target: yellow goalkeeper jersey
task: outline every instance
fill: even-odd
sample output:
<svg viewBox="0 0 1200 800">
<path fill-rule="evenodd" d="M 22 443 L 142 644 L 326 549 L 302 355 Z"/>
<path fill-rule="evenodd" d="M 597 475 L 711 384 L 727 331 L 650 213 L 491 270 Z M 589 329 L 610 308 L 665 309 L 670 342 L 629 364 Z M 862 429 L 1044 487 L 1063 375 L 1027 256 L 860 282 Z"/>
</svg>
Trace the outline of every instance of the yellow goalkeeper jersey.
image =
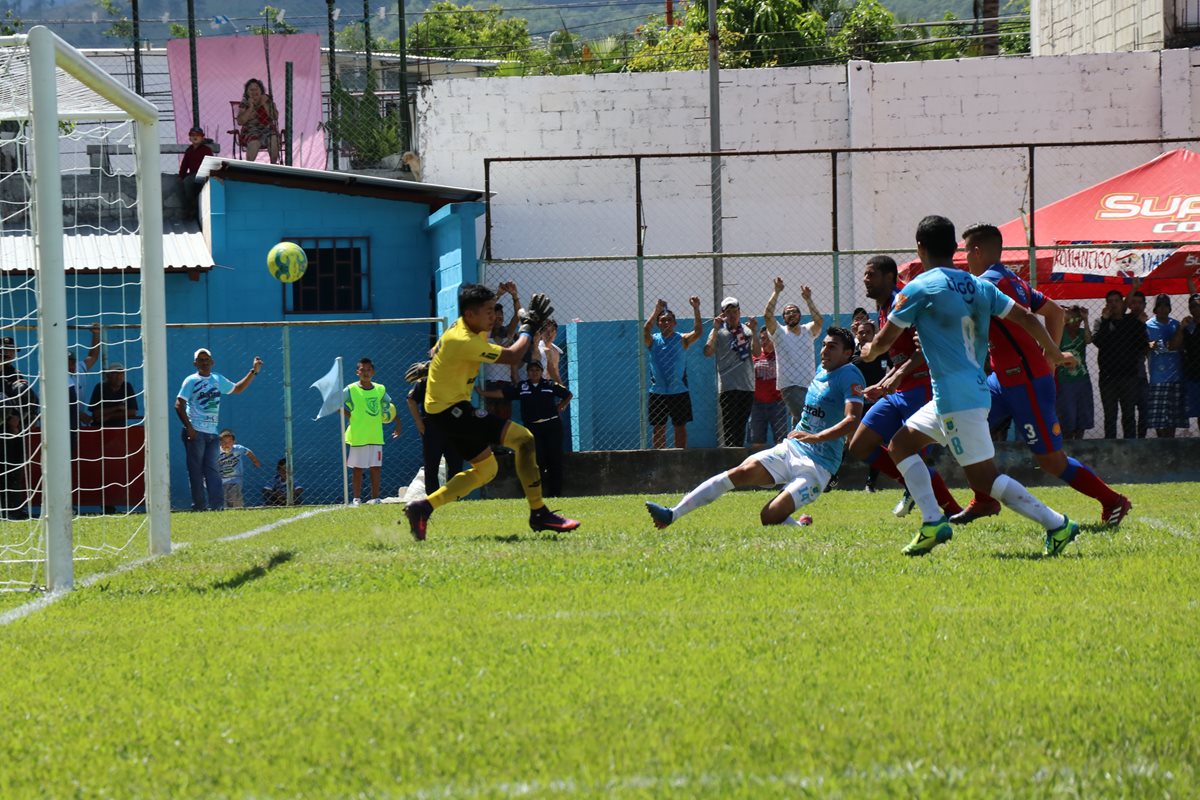
<svg viewBox="0 0 1200 800">
<path fill-rule="evenodd" d="M 461 402 L 471 400 L 471 394 L 481 363 L 495 363 L 503 351 L 501 346 L 488 341 L 488 332 L 473 333 L 460 318 L 440 337 L 430 364 L 428 375 L 424 405 L 427 413 L 434 414 L 442 412 Z"/>
</svg>

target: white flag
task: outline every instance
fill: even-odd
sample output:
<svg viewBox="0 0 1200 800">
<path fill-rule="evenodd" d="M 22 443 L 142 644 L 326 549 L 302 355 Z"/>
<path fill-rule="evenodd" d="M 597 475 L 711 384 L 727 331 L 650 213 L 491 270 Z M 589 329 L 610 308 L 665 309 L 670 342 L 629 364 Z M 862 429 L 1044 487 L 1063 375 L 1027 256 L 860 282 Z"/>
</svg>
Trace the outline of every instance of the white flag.
<svg viewBox="0 0 1200 800">
<path fill-rule="evenodd" d="M 322 394 L 322 405 L 315 419 L 319 419 L 330 414 L 337 413 L 342 406 L 342 359 L 339 355 L 335 361 L 330 371 L 324 376 L 312 384 L 312 388 L 316 389 Z"/>
</svg>

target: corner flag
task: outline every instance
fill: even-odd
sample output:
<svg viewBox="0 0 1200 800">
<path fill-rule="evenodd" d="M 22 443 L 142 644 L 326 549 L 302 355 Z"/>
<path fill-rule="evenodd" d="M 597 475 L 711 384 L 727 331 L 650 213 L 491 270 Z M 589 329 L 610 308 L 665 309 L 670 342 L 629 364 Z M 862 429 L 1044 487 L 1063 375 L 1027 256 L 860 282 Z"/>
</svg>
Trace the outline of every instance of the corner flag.
<svg viewBox="0 0 1200 800">
<path fill-rule="evenodd" d="M 338 356 L 329 372 L 311 385 L 321 393 L 322 399 L 322 405 L 315 419 L 319 419 L 330 414 L 337 413 L 342 405 L 342 358 Z"/>
</svg>

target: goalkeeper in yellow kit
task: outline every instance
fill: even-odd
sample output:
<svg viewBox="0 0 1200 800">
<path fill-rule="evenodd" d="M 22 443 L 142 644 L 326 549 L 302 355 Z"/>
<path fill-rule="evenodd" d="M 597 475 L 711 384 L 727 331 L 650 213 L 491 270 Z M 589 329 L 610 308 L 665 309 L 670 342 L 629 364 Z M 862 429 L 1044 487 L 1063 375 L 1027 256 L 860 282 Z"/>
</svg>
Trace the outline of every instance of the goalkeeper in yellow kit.
<svg viewBox="0 0 1200 800">
<path fill-rule="evenodd" d="M 547 296 L 535 293 L 528 307 L 520 309 L 518 335 L 512 346 L 504 347 L 487 341 L 495 319 L 495 293 L 480 284 L 464 284 L 459 291 L 460 318 L 440 337 L 430 362 L 425 396 L 426 424 L 436 426 L 445 439 L 470 464 L 426 499 L 407 503 L 405 513 L 414 539 L 425 540 L 428 520 L 437 508 L 461 498 L 492 480 L 497 475 L 497 463 L 490 446 L 501 445 L 514 450 L 516 470 L 531 510 L 529 523 L 532 530 L 573 531 L 580 523 L 552 512 L 544 503 L 533 435 L 523 426 L 474 407 L 469 400 L 481 363 L 519 364 L 534 335 L 553 311 Z"/>
</svg>

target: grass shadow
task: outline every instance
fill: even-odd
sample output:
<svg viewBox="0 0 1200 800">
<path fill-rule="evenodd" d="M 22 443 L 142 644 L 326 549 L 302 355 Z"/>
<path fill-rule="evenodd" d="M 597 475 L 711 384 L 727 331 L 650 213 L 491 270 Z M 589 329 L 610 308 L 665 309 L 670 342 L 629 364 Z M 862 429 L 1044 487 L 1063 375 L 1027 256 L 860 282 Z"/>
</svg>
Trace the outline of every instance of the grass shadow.
<svg viewBox="0 0 1200 800">
<path fill-rule="evenodd" d="M 211 590 L 227 590 L 236 589 L 251 581 L 262 578 L 275 568 L 290 561 L 294 558 L 294 553 L 290 551 L 282 551 L 273 554 L 264 565 L 256 565 L 239 573 L 230 579 L 217 582 L 211 585 Z"/>
<path fill-rule="evenodd" d="M 521 534 L 499 535 L 477 535 L 468 538 L 473 541 L 495 542 L 505 544 L 512 544 L 528 542 L 557 542 L 563 539 L 561 534 L 553 532 L 542 532 L 529 535 Z"/>
<path fill-rule="evenodd" d="M 396 544 L 381 540 L 376 540 L 367 543 L 363 548 L 369 552 L 392 552 L 399 549 Z"/>
</svg>

